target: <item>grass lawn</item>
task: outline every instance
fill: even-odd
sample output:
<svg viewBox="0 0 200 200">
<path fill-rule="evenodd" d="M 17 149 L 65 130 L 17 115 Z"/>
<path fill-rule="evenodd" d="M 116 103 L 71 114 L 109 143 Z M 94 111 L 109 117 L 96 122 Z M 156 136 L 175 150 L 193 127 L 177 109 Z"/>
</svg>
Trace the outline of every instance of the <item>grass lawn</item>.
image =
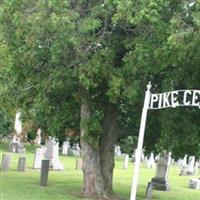
<svg viewBox="0 0 200 200">
<path fill-rule="evenodd" d="M 0 188 L 0 200 L 86 200 L 88 199 L 79 197 L 79 193 L 82 187 L 82 172 L 75 170 L 75 163 L 76 157 L 60 156 L 61 161 L 65 167 L 64 171 L 50 171 L 49 176 L 48 187 L 43 187 L 39 186 L 39 180 L 40 174 L 39 170 L 32 170 L 34 155 L 35 146 L 26 146 L 27 151 L 26 154 L 27 164 L 27 168 L 26 172 L 17 172 L 17 165 L 19 154 L 12 154 L 10 171 L 6 172 L 0 172 L 0 179 L 1 183 Z M 200 190 L 193 190 L 188 188 L 188 183 L 191 176 L 183 177 L 178 176 L 180 170 L 175 166 L 171 166 L 170 171 L 170 176 L 169 178 L 171 187 L 171 191 L 167 192 L 159 191 L 153 191 L 153 199 L 158 200 L 200 200 Z M 128 200 L 130 195 L 131 183 L 133 171 L 133 164 L 129 162 L 129 166 L 128 170 L 122 169 L 122 160 L 116 158 L 116 164 L 114 174 L 114 191 L 121 197 Z M 138 191 L 137 200 L 143 200 L 146 198 L 144 196 L 147 183 L 155 175 L 155 170 L 147 169 L 144 164 L 141 168 L 141 170 Z M 7 144 L 0 143 L 1 154 L 7 151 Z"/>
</svg>

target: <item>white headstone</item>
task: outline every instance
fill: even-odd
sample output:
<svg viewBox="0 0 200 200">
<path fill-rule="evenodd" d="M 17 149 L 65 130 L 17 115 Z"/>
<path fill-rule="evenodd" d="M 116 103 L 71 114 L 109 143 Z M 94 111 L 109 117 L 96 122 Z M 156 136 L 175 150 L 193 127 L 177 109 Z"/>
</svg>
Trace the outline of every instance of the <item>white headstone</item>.
<svg viewBox="0 0 200 200">
<path fill-rule="evenodd" d="M 63 141 L 62 150 L 62 154 L 64 155 L 68 155 L 68 151 L 70 147 L 70 142 L 69 141 L 65 141 L 64 143 Z"/>
<path fill-rule="evenodd" d="M 154 155 L 155 154 L 151 153 L 150 157 L 147 161 L 147 167 L 150 168 L 155 168 L 155 164 Z"/>
<path fill-rule="evenodd" d="M 184 157 L 183 162 L 183 166 L 186 166 L 187 164 L 187 153 Z"/>
<path fill-rule="evenodd" d="M 36 140 L 35 138 L 34 143 L 40 145 L 41 143 L 41 130 L 40 127 L 37 131 L 36 136 Z"/>
<path fill-rule="evenodd" d="M 127 169 L 128 168 L 129 156 L 127 153 L 124 158 L 123 167 L 123 169 Z"/>
<path fill-rule="evenodd" d="M 37 148 L 35 154 L 33 166 L 34 169 L 40 169 L 41 167 L 41 165 L 43 157 L 43 152 L 42 148 Z"/>
<path fill-rule="evenodd" d="M 196 161 L 195 164 L 195 174 L 198 175 L 199 175 L 200 169 L 200 161 Z"/>
<path fill-rule="evenodd" d="M 52 168 L 56 170 L 63 170 L 64 168 L 64 166 L 60 163 L 59 156 L 59 146 L 58 142 L 57 142 L 53 139 L 51 140 L 49 140 L 47 144 L 47 148 L 45 156 L 46 159 L 50 160 L 50 168 Z"/>
<path fill-rule="evenodd" d="M 80 150 L 80 148 L 79 143 L 75 143 L 74 145 L 73 143 L 72 150 L 71 148 L 73 156 L 80 156 L 81 155 Z"/>
<path fill-rule="evenodd" d="M 116 147 L 115 145 L 115 156 L 121 156 L 121 152 L 120 147 L 118 144 Z"/>
<path fill-rule="evenodd" d="M 190 175 L 194 175 L 195 171 L 194 165 L 195 163 L 195 156 L 190 156 L 189 158 L 188 165 L 187 174 Z"/>
</svg>

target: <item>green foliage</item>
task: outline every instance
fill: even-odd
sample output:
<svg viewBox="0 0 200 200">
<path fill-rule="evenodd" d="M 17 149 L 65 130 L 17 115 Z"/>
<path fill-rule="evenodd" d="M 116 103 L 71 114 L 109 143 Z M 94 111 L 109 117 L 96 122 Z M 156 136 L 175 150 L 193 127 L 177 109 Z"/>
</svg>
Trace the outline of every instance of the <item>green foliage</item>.
<svg viewBox="0 0 200 200">
<path fill-rule="evenodd" d="M 6 113 L 1 107 L 0 112 L 0 137 L 3 137 L 8 135 L 13 131 L 14 123 L 12 123 L 13 120 L 9 118 L 8 114 L 6 114 Z"/>
<path fill-rule="evenodd" d="M 95 115 L 86 120 L 83 120 L 81 126 L 85 128 L 84 140 L 88 142 L 87 143 L 91 145 L 95 148 L 97 148 L 99 144 L 99 140 L 103 132 L 103 130 L 102 126 L 100 122 L 101 120 L 99 118 L 100 113 L 96 112 Z"/>
<path fill-rule="evenodd" d="M 178 1 L 172 0 L 148 0 L 134 1 L 130 0 L 122 1 L 115 0 L 99 1 L 84 1 L 80 0 L 72 1 L 17 0 L 19 1 L 3 0 L 0 7 L 0 91 L 2 95 L 1 102 L 7 108 L 12 106 L 13 110 L 20 108 L 25 111 L 34 122 L 50 135 L 61 136 L 66 128 L 80 128 L 80 114 L 81 101 L 84 96 L 83 91 L 87 91 L 92 102 L 93 112 L 101 110 L 103 118 L 107 104 L 114 104 L 118 109 L 118 120 L 120 128 L 126 127 L 134 129 L 133 135 L 138 135 L 139 124 L 146 84 L 151 80 L 154 86 L 152 92 L 186 88 L 199 88 L 200 38 L 199 14 L 200 10 L 199 0 L 192 4 L 189 0 Z M 184 115 L 180 112 L 172 112 L 164 111 L 157 114 L 150 113 L 147 125 L 145 144 L 147 151 L 158 150 L 168 147 L 180 156 L 178 149 L 191 146 L 199 146 L 198 127 L 200 115 L 195 111 L 186 110 Z M 88 130 L 87 136 L 89 142 L 97 145 L 103 128 L 103 119 L 93 116 L 88 122 L 84 122 Z M 190 132 L 187 127 L 193 130 L 191 134 L 196 139 L 188 141 L 186 135 Z M 180 142 L 177 132 L 182 132 L 185 140 Z M 183 115 L 186 123 L 181 126 L 176 126 L 178 121 L 183 121 Z M 169 138 L 173 139 L 173 143 L 167 146 Z M 191 153 L 195 153 L 196 149 L 192 147 Z"/>
<path fill-rule="evenodd" d="M 127 136 L 125 137 L 120 139 L 119 143 L 121 148 L 121 151 L 126 153 L 130 155 L 130 156 L 134 153 L 133 151 L 137 146 L 137 137 L 135 136 Z"/>
</svg>

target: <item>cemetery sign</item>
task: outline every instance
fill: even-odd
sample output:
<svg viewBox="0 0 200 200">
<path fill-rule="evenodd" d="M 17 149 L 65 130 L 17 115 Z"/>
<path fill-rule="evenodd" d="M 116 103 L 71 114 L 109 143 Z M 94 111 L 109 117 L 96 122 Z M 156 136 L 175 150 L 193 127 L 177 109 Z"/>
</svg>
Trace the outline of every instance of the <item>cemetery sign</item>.
<svg viewBox="0 0 200 200">
<path fill-rule="evenodd" d="M 200 90 L 179 90 L 173 91 L 157 94 L 151 94 L 151 83 L 149 82 L 147 86 L 147 90 L 145 94 L 144 106 L 143 107 L 140 125 L 138 144 L 136 151 L 136 155 L 134 173 L 132 184 L 131 195 L 130 200 L 136 200 L 136 195 L 138 182 L 140 166 L 141 161 L 141 157 L 143 146 L 145 127 L 147 115 L 147 111 L 150 109 L 156 109 L 173 108 L 183 106 L 194 106 L 200 108 Z"/>
</svg>

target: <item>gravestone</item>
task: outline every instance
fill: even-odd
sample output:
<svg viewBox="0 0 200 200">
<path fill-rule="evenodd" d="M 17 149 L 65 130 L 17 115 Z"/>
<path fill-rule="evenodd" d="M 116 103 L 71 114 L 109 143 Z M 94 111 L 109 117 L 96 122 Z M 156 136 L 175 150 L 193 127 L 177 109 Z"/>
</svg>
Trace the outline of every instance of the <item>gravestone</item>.
<svg viewBox="0 0 200 200">
<path fill-rule="evenodd" d="M 186 171 L 187 175 L 194 175 L 195 171 L 194 164 L 195 166 L 195 156 L 190 156 L 188 161 L 188 165 L 187 172 Z"/>
<path fill-rule="evenodd" d="M 13 135 L 12 140 L 9 145 L 9 151 L 13 153 L 25 153 L 25 149 L 23 145 L 23 144 L 20 143 L 20 139 L 19 136 L 15 135 Z"/>
<path fill-rule="evenodd" d="M 82 170 L 82 159 L 77 159 L 76 162 L 76 168 L 74 169 L 78 170 Z"/>
<path fill-rule="evenodd" d="M 189 188 L 195 189 L 199 190 L 200 188 L 200 179 L 196 178 L 194 178 L 190 180 L 189 183 Z"/>
<path fill-rule="evenodd" d="M 171 159 L 171 153 L 167 153 L 163 152 L 165 153 L 161 154 L 159 159 L 157 163 L 156 170 L 156 174 L 154 179 L 153 177 L 151 181 L 148 185 L 151 183 L 153 184 L 153 189 L 167 191 L 170 189 L 168 180 L 168 176 L 169 170 Z"/>
<path fill-rule="evenodd" d="M 17 151 L 17 153 L 25 153 L 25 149 L 23 144 L 20 143 L 18 146 Z"/>
<path fill-rule="evenodd" d="M 11 142 L 9 145 L 9 152 L 16 153 L 17 153 L 18 145 L 19 144 L 15 142 Z"/>
<path fill-rule="evenodd" d="M 35 157 L 34 155 L 33 169 L 40 169 L 41 168 L 41 164 L 43 157 L 43 152 L 42 148 L 36 148 Z"/>
<path fill-rule="evenodd" d="M 50 160 L 42 160 L 42 162 L 40 174 L 40 186 L 47 186 L 48 182 L 48 176 L 49 168 Z"/>
<path fill-rule="evenodd" d="M 181 165 L 186 166 L 187 164 L 187 155 L 186 153 L 183 160 L 183 164 Z"/>
<path fill-rule="evenodd" d="M 19 157 L 17 170 L 20 171 L 25 171 L 26 165 L 26 158 L 24 157 Z"/>
<path fill-rule="evenodd" d="M 70 142 L 69 141 L 65 141 L 64 143 L 63 141 L 62 150 L 62 154 L 64 155 L 68 155 L 68 151 L 70 147 Z"/>
<path fill-rule="evenodd" d="M 114 149 L 115 155 L 116 156 L 120 157 L 121 156 L 121 152 L 120 147 L 119 145 L 115 145 L 115 151 Z"/>
<path fill-rule="evenodd" d="M 123 169 L 127 169 L 128 167 L 129 159 L 129 155 L 127 154 L 125 154 L 123 164 Z"/>
<path fill-rule="evenodd" d="M 135 162 L 137 153 L 137 149 L 134 149 L 132 156 L 131 162 Z M 144 154 L 144 150 L 143 148 L 141 155 L 141 162 L 145 162 L 143 161 L 147 162 L 146 158 Z"/>
<path fill-rule="evenodd" d="M 59 156 L 59 149 L 58 142 L 56 142 L 53 138 L 52 140 L 50 139 L 47 144 L 47 148 L 46 152 L 45 157 L 47 160 L 50 160 L 50 165 L 49 163 L 50 168 L 54 169 L 55 170 L 63 170 L 64 168 L 64 166 L 60 163 Z"/>
<path fill-rule="evenodd" d="M 41 130 L 40 127 L 37 131 L 35 141 L 34 139 L 34 143 L 40 145 L 41 143 L 41 138 L 42 140 L 41 135 Z"/>
<path fill-rule="evenodd" d="M 5 171 L 9 170 L 10 165 L 11 155 L 9 154 L 3 154 L 2 157 L 1 167 L 1 171 Z"/>
<path fill-rule="evenodd" d="M 181 170 L 179 176 L 186 176 L 187 174 L 187 170 L 188 166 L 186 165 L 187 166 L 183 166 L 185 165 L 181 166 Z"/>
<path fill-rule="evenodd" d="M 151 152 L 150 157 L 147 161 L 147 167 L 150 168 L 155 168 L 155 165 L 154 154 L 152 153 Z"/>
<path fill-rule="evenodd" d="M 198 175 L 199 175 L 200 169 L 200 161 L 196 161 L 195 164 L 195 174 Z"/>
<path fill-rule="evenodd" d="M 81 155 L 80 150 L 80 148 L 79 143 L 74 143 L 76 144 L 73 144 L 71 151 L 73 156 L 75 156 L 79 157 Z"/>
</svg>

